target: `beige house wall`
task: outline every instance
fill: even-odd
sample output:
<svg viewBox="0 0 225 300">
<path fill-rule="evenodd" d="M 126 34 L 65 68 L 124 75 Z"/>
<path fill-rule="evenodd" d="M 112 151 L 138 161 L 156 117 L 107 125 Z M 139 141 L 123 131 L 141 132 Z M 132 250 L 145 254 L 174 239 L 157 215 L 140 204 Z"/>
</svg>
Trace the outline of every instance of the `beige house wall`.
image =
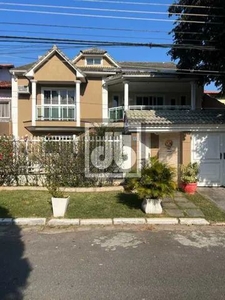
<svg viewBox="0 0 225 300">
<path fill-rule="evenodd" d="M 23 122 L 31 120 L 32 113 L 31 102 L 29 95 L 27 97 L 23 95 L 23 97 L 20 96 L 18 100 L 19 105 L 18 106 L 18 134 L 19 136 L 23 136 L 27 134 L 31 134 L 26 130 Z"/>
<path fill-rule="evenodd" d="M 6 135 L 7 136 L 11 135 L 12 133 L 12 126 L 11 122 L 0 122 L 0 136 Z"/>
<path fill-rule="evenodd" d="M 18 85 L 27 86 L 28 86 L 30 82 L 29 81 L 27 78 L 23 77 L 18 77 Z"/>
<path fill-rule="evenodd" d="M 181 149 L 180 148 L 180 133 L 174 133 L 170 132 L 172 133 L 165 133 L 159 134 L 159 159 L 164 162 L 175 168 L 176 172 L 176 180 L 178 180 L 178 171 L 180 160 L 179 154 Z M 168 141 L 172 141 L 172 145 L 170 149 L 166 146 L 166 142 Z"/>
<path fill-rule="evenodd" d="M 189 133 L 182 133 L 181 136 L 181 145 L 182 149 L 181 154 L 181 164 L 187 165 L 190 161 L 191 163 L 191 134 Z"/>
<path fill-rule="evenodd" d="M 81 84 L 81 97 L 80 101 L 81 113 L 81 121 L 92 120 L 97 120 L 102 119 L 102 79 L 100 78 L 90 78 L 87 84 Z"/>
<path fill-rule="evenodd" d="M 34 79 L 38 81 L 57 81 L 62 82 L 62 80 L 65 81 L 76 81 L 76 73 L 68 63 L 62 61 L 62 59 L 57 53 L 54 55 L 42 65 L 40 67 L 35 73 L 34 75 Z"/>
<path fill-rule="evenodd" d="M 156 156 L 158 159 L 159 155 L 159 135 L 157 135 L 153 133 L 151 133 L 151 157 Z"/>
</svg>

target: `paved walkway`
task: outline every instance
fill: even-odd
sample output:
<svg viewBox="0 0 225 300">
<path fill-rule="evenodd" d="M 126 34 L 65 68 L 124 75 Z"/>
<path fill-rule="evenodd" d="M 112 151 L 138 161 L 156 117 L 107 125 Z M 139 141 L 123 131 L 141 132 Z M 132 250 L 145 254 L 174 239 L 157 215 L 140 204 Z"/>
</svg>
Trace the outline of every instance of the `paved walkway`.
<svg viewBox="0 0 225 300">
<path fill-rule="evenodd" d="M 204 217 L 204 215 L 202 211 L 193 203 L 186 198 L 183 193 L 177 192 L 173 200 L 168 198 L 169 199 L 164 199 L 162 203 L 163 208 L 167 215 L 178 218 L 181 217 L 189 217 L 193 218 L 200 217 Z"/>
<path fill-rule="evenodd" d="M 213 202 L 222 210 L 225 211 L 225 188 L 221 187 L 198 187 L 198 191 L 199 193 Z"/>
</svg>

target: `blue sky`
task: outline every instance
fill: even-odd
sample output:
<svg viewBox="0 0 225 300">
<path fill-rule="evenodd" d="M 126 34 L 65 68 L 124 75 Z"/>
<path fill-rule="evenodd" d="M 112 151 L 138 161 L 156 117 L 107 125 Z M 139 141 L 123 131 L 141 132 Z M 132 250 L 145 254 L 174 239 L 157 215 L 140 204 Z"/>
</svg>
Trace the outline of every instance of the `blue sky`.
<svg viewBox="0 0 225 300">
<path fill-rule="evenodd" d="M 139 43 L 147 43 L 168 44 L 172 44 L 172 36 L 167 33 L 173 28 L 173 21 L 168 18 L 167 12 L 169 4 L 173 1 L 167 0 L 100 0 L 66 0 L 62 1 L 58 0 L 9 0 L 7 1 L 0 1 L 0 26 L 1 36 L 18 36 L 25 37 L 71 39 L 79 40 Z M 35 61 L 39 55 L 43 55 L 54 44 L 43 44 L 21 43 L 0 39 L 0 63 L 12 63 L 17 66 Z M 130 60 L 131 61 L 170 61 L 170 57 L 167 54 L 169 48 L 165 49 L 133 46 L 127 47 L 121 46 L 105 47 L 99 47 L 106 49 L 113 58 L 118 61 Z M 83 47 L 79 45 L 60 45 L 55 43 L 69 58 L 73 58 L 81 49 L 89 48 L 88 44 Z M 206 89 L 214 89 L 212 85 Z"/>
</svg>

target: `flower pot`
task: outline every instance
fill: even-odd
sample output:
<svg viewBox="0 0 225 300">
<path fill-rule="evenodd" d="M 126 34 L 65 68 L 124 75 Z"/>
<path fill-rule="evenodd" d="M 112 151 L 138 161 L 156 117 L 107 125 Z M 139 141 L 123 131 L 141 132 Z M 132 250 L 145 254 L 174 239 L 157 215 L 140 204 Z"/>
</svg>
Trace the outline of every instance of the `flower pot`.
<svg viewBox="0 0 225 300">
<path fill-rule="evenodd" d="M 161 199 L 151 199 L 147 198 L 143 200 L 142 205 L 142 210 L 147 214 L 161 214 L 163 210 L 162 211 L 161 201 L 162 203 Z"/>
<path fill-rule="evenodd" d="M 69 201 L 69 197 L 65 198 L 58 198 L 52 197 L 52 201 L 53 215 L 55 217 L 64 217 Z"/>
<path fill-rule="evenodd" d="M 195 193 L 197 189 L 197 184 L 196 182 L 194 183 L 181 183 L 181 187 L 184 192 L 188 194 L 195 194 Z"/>
</svg>

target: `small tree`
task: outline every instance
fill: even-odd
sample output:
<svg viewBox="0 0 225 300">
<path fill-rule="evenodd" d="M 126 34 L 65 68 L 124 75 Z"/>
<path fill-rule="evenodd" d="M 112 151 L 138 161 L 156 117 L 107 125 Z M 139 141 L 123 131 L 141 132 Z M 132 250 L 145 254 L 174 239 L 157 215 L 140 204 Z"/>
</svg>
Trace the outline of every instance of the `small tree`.
<svg viewBox="0 0 225 300">
<path fill-rule="evenodd" d="M 166 196 L 173 196 L 174 192 L 176 188 L 176 184 L 173 179 L 175 174 L 174 169 L 167 164 L 159 161 L 156 157 L 151 157 L 149 162 L 145 165 L 143 167 L 139 178 L 134 178 L 128 179 L 126 185 L 128 189 L 136 192 L 141 199 L 148 198 L 154 199 L 158 199 L 162 198 Z"/>
</svg>

